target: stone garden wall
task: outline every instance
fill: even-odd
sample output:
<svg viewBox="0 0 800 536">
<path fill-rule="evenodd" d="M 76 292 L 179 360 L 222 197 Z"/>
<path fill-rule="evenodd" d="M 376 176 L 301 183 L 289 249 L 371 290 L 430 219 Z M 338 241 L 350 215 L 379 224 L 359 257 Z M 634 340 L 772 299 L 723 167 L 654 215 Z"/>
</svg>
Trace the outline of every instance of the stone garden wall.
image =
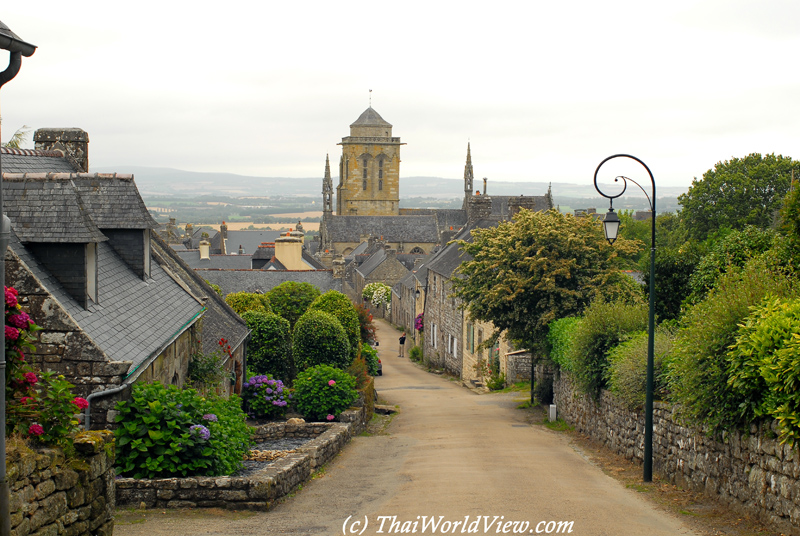
<svg viewBox="0 0 800 536">
<path fill-rule="evenodd" d="M 797 448 L 781 445 L 776 439 L 775 426 L 753 427 L 747 435 L 739 433 L 725 435 L 720 442 L 710 439 L 697 430 L 680 425 L 677 421 L 675 407 L 657 401 L 654 405 L 653 428 L 653 470 L 669 481 L 714 496 L 731 505 L 778 527 L 786 534 L 800 535 L 800 455 Z M 568 373 L 562 372 L 554 381 L 554 393 L 558 416 L 574 427 L 577 432 L 587 435 L 629 459 L 643 460 L 644 443 L 644 414 L 629 411 L 609 392 L 603 391 L 598 401 L 580 393 Z"/>
<path fill-rule="evenodd" d="M 68 536 L 90 534 L 101 536 L 112 536 L 114 523 L 115 495 L 114 445 L 112 433 L 107 431 L 79 433 L 74 442 L 77 454 L 67 459 L 60 449 L 41 449 L 34 451 L 9 445 L 7 452 L 7 477 L 10 493 L 11 536 L 64 534 Z"/>
</svg>

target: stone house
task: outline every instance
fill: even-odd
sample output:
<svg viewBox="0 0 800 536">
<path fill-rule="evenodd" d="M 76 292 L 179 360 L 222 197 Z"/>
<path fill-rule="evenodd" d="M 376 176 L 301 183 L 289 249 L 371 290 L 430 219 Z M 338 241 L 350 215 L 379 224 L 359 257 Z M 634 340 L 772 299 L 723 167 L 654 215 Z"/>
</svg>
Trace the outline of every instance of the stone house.
<svg viewBox="0 0 800 536">
<path fill-rule="evenodd" d="M 220 306 L 208 284 L 182 274 L 175 254 L 150 232 L 155 226 L 130 175 L 87 173 L 88 135 L 78 129 L 41 129 L 35 135 L 37 150 L 2 149 L 4 208 L 11 221 L 12 233 L 6 256 L 6 284 L 18 288 L 21 304 L 43 329 L 37 333 L 36 351 L 28 357 L 36 366 L 62 374 L 75 385 L 75 392 L 90 400 L 92 425 L 102 428 L 113 424 L 115 402 L 129 396 L 128 386 L 135 382 L 152 381 L 181 385 L 186 381 L 189 358 L 197 351 L 208 351 L 224 332 L 236 356 L 227 366 L 244 370 L 245 344 L 249 331 L 231 309 Z"/>
<path fill-rule="evenodd" d="M 413 339 L 414 345 L 419 345 L 422 341 L 422 334 L 416 331 L 414 327 L 416 317 L 423 312 L 425 300 L 425 284 L 427 280 L 427 268 L 426 263 L 429 257 L 417 257 L 415 265 L 392 289 L 391 319 L 392 323 L 403 328 L 409 338 Z"/>
<path fill-rule="evenodd" d="M 423 257 L 416 255 L 402 255 L 387 246 L 379 248 L 353 271 L 354 276 L 352 281 L 354 293 L 353 299 L 360 300 L 364 289 L 369 283 L 383 283 L 391 288 L 400 280 L 406 276 L 414 265 L 416 259 Z M 382 318 L 386 315 L 386 307 L 381 307 L 373 313 Z M 387 308 L 391 311 L 391 307 Z"/>
<path fill-rule="evenodd" d="M 527 379 L 530 380 L 530 363 L 529 354 L 525 351 L 518 351 L 502 333 L 491 349 L 479 347 L 493 334 L 495 329 L 492 323 L 472 320 L 465 313 L 464 318 L 462 350 L 462 366 L 461 379 L 474 385 L 485 385 L 485 365 L 498 366 L 500 372 L 505 375 L 507 384 L 523 381 L 527 372 Z M 527 361 L 527 371 L 523 367 Z"/>
</svg>

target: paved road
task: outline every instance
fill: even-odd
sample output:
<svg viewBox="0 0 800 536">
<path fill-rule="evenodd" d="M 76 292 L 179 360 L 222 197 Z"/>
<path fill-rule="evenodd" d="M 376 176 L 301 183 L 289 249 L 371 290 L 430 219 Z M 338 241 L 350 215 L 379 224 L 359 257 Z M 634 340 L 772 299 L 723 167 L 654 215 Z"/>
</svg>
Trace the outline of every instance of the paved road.
<svg viewBox="0 0 800 536">
<path fill-rule="evenodd" d="M 142 523 L 116 526 L 117 536 L 238 535 L 341 535 L 345 520 L 352 515 L 347 530 L 365 534 L 476 534 L 529 533 L 571 534 L 585 536 L 669 536 L 697 534 L 606 475 L 570 446 L 568 438 L 540 426 L 528 425 L 512 394 L 477 395 L 449 379 L 424 372 L 406 359 L 397 358 L 397 332 L 382 321 L 377 322 L 384 376 L 375 379 L 381 399 L 401 408 L 388 429 L 389 434 L 354 438 L 341 455 L 327 466 L 323 475 L 307 484 L 301 491 L 269 512 L 238 514 L 191 512 L 149 512 Z M 429 525 L 423 533 L 423 521 L 442 519 L 435 531 Z"/>
</svg>

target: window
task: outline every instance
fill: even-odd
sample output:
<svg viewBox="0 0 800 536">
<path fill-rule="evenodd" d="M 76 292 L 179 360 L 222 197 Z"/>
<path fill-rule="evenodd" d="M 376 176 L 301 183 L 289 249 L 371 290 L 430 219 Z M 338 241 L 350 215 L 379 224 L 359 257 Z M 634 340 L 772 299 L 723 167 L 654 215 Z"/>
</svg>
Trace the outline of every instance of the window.
<svg viewBox="0 0 800 536">
<path fill-rule="evenodd" d="M 382 180 L 383 176 L 383 170 L 379 170 L 379 178 L 381 178 Z"/>
<path fill-rule="evenodd" d="M 468 322 L 467 326 L 466 345 L 467 349 L 470 353 L 474 353 L 474 324 Z"/>
<path fill-rule="evenodd" d="M 378 185 L 378 189 L 379 191 L 383 190 L 383 181 L 381 180 L 379 180 Z"/>
<path fill-rule="evenodd" d="M 477 339 L 478 353 L 479 356 L 482 356 L 482 350 L 480 347 L 483 341 L 483 330 L 479 328 L 478 331 Z"/>
<path fill-rule="evenodd" d="M 362 184 L 363 188 L 363 190 L 367 190 L 367 182 L 365 179 Z"/>
<path fill-rule="evenodd" d="M 367 178 L 367 158 L 363 159 L 363 167 L 362 176 L 363 178 Z M 366 189 L 366 188 L 367 187 L 363 188 Z"/>
<path fill-rule="evenodd" d="M 383 166 L 383 159 L 379 160 L 379 168 L 382 168 Z"/>
<path fill-rule="evenodd" d="M 436 324 L 432 322 L 432 337 L 434 350 L 438 348 L 437 342 L 436 329 Z"/>
</svg>

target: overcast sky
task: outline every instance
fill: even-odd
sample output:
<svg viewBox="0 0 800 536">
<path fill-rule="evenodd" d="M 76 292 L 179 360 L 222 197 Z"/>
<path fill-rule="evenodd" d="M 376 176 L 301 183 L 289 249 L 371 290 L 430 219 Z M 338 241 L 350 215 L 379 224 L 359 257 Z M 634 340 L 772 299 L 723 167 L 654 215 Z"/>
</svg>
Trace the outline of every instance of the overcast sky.
<svg viewBox="0 0 800 536">
<path fill-rule="evenodd" d="M 91 166 L 156 166 L 198 171 L 223 171 L 257 176 L 322 177 L 326 153 L 331 155 L 335 175 L 341 148 L 336 146 L 370 101 L 403 142 L 401 176 L 463 177 L 467 141 L 471 142 L 476 178 L 588 183 L 601 159 L 618 152 L 633 154 L 648 163 L 659 186 L 686 186 L 719 161 L 756 152 L 800 156 L 800 71 L 796 66 L 800 42 L 800 1 L 644 1 L 342 2 L 230 1 L 224 2 L 42 0 L 4 4 L 0 19 L 23 39 L 40 47 L 32 57 L 23 59 L 21 73 L 1 90 L 4 142 L 18 127 L 81 127 L 89 133 Z"/>
</svg>

